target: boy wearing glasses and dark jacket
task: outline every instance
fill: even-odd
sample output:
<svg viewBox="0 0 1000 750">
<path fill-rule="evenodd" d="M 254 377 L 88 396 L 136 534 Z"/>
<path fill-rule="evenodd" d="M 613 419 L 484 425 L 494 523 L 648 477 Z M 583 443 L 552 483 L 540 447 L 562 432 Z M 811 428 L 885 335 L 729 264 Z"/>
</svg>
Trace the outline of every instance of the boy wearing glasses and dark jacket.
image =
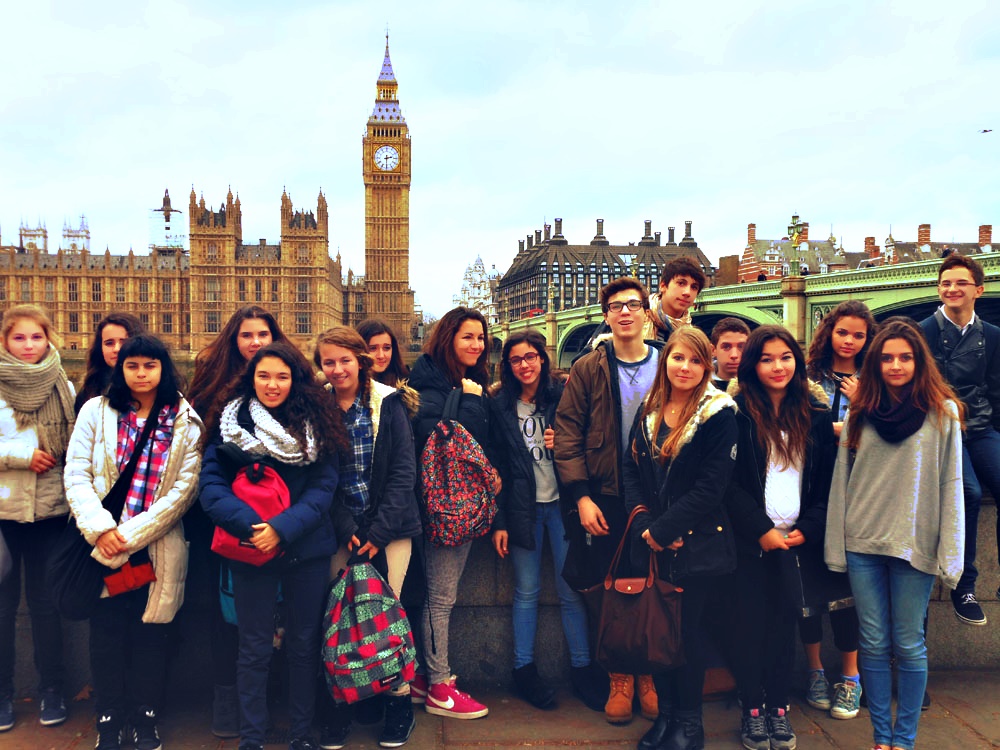
<svg viewBox="0 0 1000 750">
<path fill-rule="evenodd" d="M 956 616 L 965 624 L 981 626 L 988 622 L 975 594 L 977 571 L 975 564 L 978 523 L 983 483 L 994 497 L 1000 497 L 1000 352 L 1000 329 L 975 315 L 975 302 L 984 292 L 985 275 L 981 265 L 972 258 L 953 253 L 944 259 L 939 270 L 938 291 L 942 304 L 935 314 L 919 323 L 941 372 L 965 405 L 966 415 L 962 462 L 966 533 L 964 570 L 956 588 L 951 594 Z"/>
</svg>

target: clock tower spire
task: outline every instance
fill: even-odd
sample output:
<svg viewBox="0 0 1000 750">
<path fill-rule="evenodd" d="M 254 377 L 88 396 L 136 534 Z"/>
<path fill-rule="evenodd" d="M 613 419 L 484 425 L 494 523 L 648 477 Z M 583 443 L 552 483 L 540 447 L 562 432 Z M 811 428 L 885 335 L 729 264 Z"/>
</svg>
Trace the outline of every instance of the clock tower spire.
<svg viewBox="0 0 1000 750">
<path fill-rule="evenodd" d="M 414 322 L 414 296 L 409 284 L 409 193 L 411 178 L 411 143 L 407 125 L 400 108 L 398 97 L 398 86 L 391 62 L 387 34 L 384 59 L 376 84 L 376 97 L 363 140 L 363 177 L 365 188 L 365 290 L 363 311 L 351 310 L 349 323 L 353 324 L 366 317 L 380 317 L 394 329 L 404 350 L 408 347 Z"/>
</svg>

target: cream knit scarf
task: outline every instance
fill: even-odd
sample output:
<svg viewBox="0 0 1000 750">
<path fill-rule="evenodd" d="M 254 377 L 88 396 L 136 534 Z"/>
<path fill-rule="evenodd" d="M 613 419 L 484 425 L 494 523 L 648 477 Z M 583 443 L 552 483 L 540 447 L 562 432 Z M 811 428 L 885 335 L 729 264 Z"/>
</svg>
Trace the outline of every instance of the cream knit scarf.
<svg viewBox="0 0 1000 750">
<path fill-rule="evenodd" d="M 311 424 L 306 423 L 304 430 L 307 444 L 304 452 L 297 440 L 277 421 L 268 409 L 255 398 L 249 400 L 249 410 L 254 425 L 253 433 L 249 432 L 238 423 L 238 414 L 243 402 L 243 398 L 237 398 L 227 404 L 223 409 L 220 419 L 220 432 L 224 442 L 232 443 L 252 455 L 264 456 L 268 455 L 283 463 L 291 465 L 305 465 L 315 461 L 318 451 Z"/>
<path fill-rule="evenodd" d="M 57 350 L 50 346 L 48 352 L 42 360 L 35 364 L 29 364 L 15 357 L 4 348 L 0 346 L 0 397 L 13 409 L 18 429 L 36 428 L 40 448 L 58 459 L 63 459 L 75 419 L 74 398 Z"/>
</svg>

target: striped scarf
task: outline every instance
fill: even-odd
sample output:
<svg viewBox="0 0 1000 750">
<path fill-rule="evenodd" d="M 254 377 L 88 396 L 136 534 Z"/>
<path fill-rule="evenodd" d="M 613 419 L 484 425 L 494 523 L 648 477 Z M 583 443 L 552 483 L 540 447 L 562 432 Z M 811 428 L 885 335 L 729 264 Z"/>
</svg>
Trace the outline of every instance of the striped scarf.
<svg viewBox="0 0 1000 750">
<path fill-rule="evenodd" d="M 52 345 L 43 359 L 35 364 L 29 364 L 13 356 L 0 345 L 0 397 L 13 409 L 18 429 L 36 428 L 40 449 L 61 460 L 64 456 L 75 419 L 74 398 L 68 379 L 62 367 L 58 351 Z"/>
</svg>

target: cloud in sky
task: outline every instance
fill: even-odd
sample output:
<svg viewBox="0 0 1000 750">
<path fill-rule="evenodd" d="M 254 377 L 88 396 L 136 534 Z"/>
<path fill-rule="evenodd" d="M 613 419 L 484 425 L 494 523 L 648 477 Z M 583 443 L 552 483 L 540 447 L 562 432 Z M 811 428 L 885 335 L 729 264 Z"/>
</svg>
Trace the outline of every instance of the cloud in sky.
<svg viewBox="0 0 1000 750">
<path fill-rule="evenodd" d="M 0 81 L 0 231 L 5 244 L 16 240 L 18 221 L 46 221 L 55 247 L 63 221 L 87 214 L 94 250 L 146 252 L 149 214 L 169 187 L 176 207 L 185 209 L 191 185 L 217 207 L 230 187 L 241 197 L 245 241 L 278 240 L 280 191 L 286 187 L 297 208 L 312 208 L 322 188 L 331 210 L 331 250 L 360 274 L 364 264 L 361 140 L 374 99 L 387 22 L 402 108 L 413 139 L 411 210 L 411 281 L 424 308 L 440 315 L 475 255 L 504 271 L 524 236 L 559 215 L 570 242 L 588 242 L 600 217 L 613 244 L 639 240 L 645 218 L 660 232 L 692 219 L 695 237 L 710 258 L 742 252 L 747 223 L 756 222 L 760 237 L 780 237 L 793 211 L 811 223 L 813 237 L 832 231 L 851 249 L 860 249 L 865 235 L 915 240 L 917 224 L 931 222 L 934 239 L 974 240 L 979 223 L 1000 225 L 996 181 L 1000 168 L 1000 49 L 994 41 L 1000 13 L 993 2 L 732 2 L 702 3 L 630 2 L 617 9 L 600 2 L 399 3 L 325 2 L 104 2 L 88 6 L 61 1 L 12 4 L 0 11 L 6 73 Z"/>
</svg>

